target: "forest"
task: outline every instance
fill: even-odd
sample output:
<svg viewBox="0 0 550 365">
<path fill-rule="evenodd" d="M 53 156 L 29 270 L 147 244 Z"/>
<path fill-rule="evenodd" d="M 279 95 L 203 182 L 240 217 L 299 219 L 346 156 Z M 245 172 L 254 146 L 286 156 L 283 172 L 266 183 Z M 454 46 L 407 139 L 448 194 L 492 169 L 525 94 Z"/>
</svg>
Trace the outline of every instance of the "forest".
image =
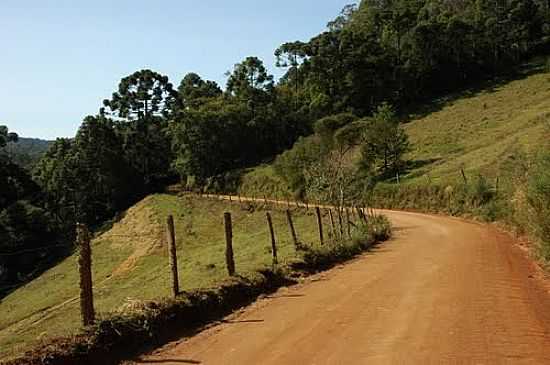
<svg viewBox="0 0 550 365">
<path fill-rule="evenodd" d="M 327 200 L 343 199 L 336 188 L 360 183 L 356 191 L 370 190 L 377 181 L 400 172 L 409 143 L 399 124 L 399 113 L 421 103 L 493 77 L 514 72 L 515 67 L 534 56 L 547 54 L 550 46 L 549 2 L 541 0 L 365 0 L 356 5 L 349 5 L 319 34 L 308 41 L 290 41 L 273 50 L 279 67 L 285 70 L 284 76 L 276 81 L 260 58 L 250 56 L 233 66 L 223 87 L 191 71 L 175 84 L 162 74 L 145 68 L 122 78 L 116 90 L 99 105 L 97 114 L 85 117 L 74 139 L 59 138 L 51 144 L 38 162 L 23 167 L 11 157 L 6 146 L 18 142 L 16 131 L 0 126 L 0 297 L 33 278 L 72 250 L 75 222 L 81 222 L 97 228 L 148 194 L 163 190 L 167 185 L 181 182 L 189 189 L 212 191 L 231 191 L 234 171 L 277 158 L 276 169 L 298 194 L 310 193 Z M 359 148 L 361 156 L 349 182 L 335 167 L 347 157 L 351 148 Z M 313 166 L 305 176 L 302 172 L 304 162 Z M 297 149 L 281 154 L 296 144 Z"/>
</svg>

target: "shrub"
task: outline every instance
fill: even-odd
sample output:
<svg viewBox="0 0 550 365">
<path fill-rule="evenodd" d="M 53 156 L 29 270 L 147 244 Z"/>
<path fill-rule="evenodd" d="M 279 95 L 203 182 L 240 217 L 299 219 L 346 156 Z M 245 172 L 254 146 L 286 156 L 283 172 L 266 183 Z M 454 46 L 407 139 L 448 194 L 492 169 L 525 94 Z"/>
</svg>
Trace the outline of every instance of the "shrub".
<svg viewBox="0 0 550 365">
<path fill-rule="evenodd" d="M 274 169 L 276 174 L 281 177 L 292 191 L 295 192 L 296 197 L 300 197 L 305 193 L 306 183 L 304 173 L 305 169 L 312 164 L 320 159 L 321 153 L 321 146 L 318 139 L 314 137 L 300 138 L 292 149 L 285 152 L 277 157 L 274 163 Z"/>
</svg>

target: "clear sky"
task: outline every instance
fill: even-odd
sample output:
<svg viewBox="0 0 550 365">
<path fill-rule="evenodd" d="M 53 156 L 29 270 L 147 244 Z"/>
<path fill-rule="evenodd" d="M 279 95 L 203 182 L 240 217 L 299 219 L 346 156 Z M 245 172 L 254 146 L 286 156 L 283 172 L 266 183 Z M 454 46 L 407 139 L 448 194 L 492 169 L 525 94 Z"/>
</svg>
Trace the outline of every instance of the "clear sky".
<svg viewBox="0 0 550 365">
<path fill-rule="evenodd" d="M 168 76 L 175 86 L 187 72 L 197 72 L 204 78 L 214 80 L 225 86 L 224 73 L 247 56 L 257 56 L 263 59 L 270 72 L 278 76 L 282 73 L 276 69 L 273 52 L 281 44 L 288 41 L 307 40 L 325 29 L 326 23 L 336 17 L 342 8 L 355 0 L 153 0 L 0 0 L 0 122 L 21 136 L 45 138 L 73 137 L 84 116 L 97 113 L 103 99 L 110 97 L 122 77 L 144 68 L 149 68 Z"/>
</svg>

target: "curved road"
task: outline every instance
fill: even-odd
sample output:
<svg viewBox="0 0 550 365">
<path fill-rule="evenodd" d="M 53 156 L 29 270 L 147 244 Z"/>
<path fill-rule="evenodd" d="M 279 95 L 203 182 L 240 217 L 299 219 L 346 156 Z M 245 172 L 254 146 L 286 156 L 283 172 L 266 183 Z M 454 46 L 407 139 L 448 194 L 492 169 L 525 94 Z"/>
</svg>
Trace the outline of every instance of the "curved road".
<svg viewBox="0 0 550 365">
<path fill-rule="evenodd" d="M 492 227 L 449 218 L 402 212 L 385 212 L 395 225 L 395 238 L 353 261 L 312 278 L 297 286 L 283 289 L 271 296 L 263 299 L 192 338 L 179 340 L 135 361 L 141 364 L 301 364 L 421 364 L 442 363 L 465 364 L 550 364 L 550 294 L 542 273 L 508 235 L 499 232 Z"/>
</svg>

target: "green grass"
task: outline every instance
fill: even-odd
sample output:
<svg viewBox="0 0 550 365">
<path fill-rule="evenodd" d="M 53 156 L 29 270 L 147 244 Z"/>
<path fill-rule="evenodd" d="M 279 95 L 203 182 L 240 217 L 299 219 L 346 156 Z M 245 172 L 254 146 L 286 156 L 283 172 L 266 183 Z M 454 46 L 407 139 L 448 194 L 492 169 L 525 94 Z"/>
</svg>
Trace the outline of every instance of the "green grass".
<svg viewBox="0 0 550 365">
<path fill-rule="evenodd" d="M 547 135 L 547 127 L 550 122 L 550 74 L 539 68 L 537 73 L 524 75 L 517 80 L 495 85 L 489 85 L 483 91 L 470 91 L 450 96 L 433 106 L 437 110 L 412 121 L 405 126 L 413 147 L 408 157 L 414 164 L 408 182 L 415 183 L 420 181 L 425 182 L 428 174 L 433 182 L 444 181 L 454 181 L 462 179 L 460 169 L 463 167 L 469 177 L 479 174 L 493 178 L 502 174 L 507 160 L 519 152 L 529 155 L 541 147 Z M 533 71 L 533 66 L 527 69 Z"/>
<path fill-rule="evenodd" d="M 239 192 L 244 196 L 257 197 L 263 197 L 264 194 L 268 197 L 289 198 L 292 200 L 293 194 L 286 186 L 285 182 L 276 174 L 271 164 L 264 164 L 248 170 L 243 175 L 239 188 Z"/>
<path fill-rule="evenodd" d="M 406 156 L 410 166 L 406 174 L 401 175 L 401 184 L 419 186 L 438 184 L 444 187 L 462 182 L 461 168 L 465 170 L 468 180 L 473 181 L 481 174 L 494 186 L 498 176 L 502 188 L 506 185 L 513 187 L 514 183 L 508 175 L 510 161 L 530 158 L 548 141 L 550 120 L 550 72 L 538 61 L 525 66 L 515 80 L 487 82 L 477 88 L 444 97 L 420 108 L 421 112 L 411 116 L 404 127 L 410 139 L 412 149 Z M 247 172 L 242 179 L 241 194 L 249 194 L 263 188 L 280 196 L 288 194 L 286 185 L 274 172 L 272 165 L 263 165 Z M 381 185 L 395 185 L 394 179 Z"/>
<path fill-rule="evenodd" d="M 238 274 L 253 278 L 259 269 L 271 267 L 272 262 L 268 227 L 264 210 L 233 203 L 167 195 L 155 195 L 147 198 L 129 210 L 125 217 L 109 231 L 92 242 L 95 306 L 101 317 L 134 301 L 143 301 L 168 297 L 171 292 L 167 253 L 164 244 L 164 226 L 167 215 L 172 214 L 175 220 L 180 278 L 180 286 L 185 290 L 215 287 L 227 279 L 225 264 L 225 239 L 223 221 L 223 212 L 231 211 L 233 220 L 235 261 Z M 76 256 L 72 256 L 37 279 L 6 297 L 0 303 L 0 358 L 18 355 L 43 340 L 77 333 L 80 328 L 78 297 L 78 282 Z M 300 259 L 295 252 L 283 211 L 273 210 L 272 215 L 277 238 L 279 263 L 283 265 Z M 307 243 L 317 243 L 316 220 L 312 212 L 294 211 L 295 226 L 301 241 Z"/>
</svg>

